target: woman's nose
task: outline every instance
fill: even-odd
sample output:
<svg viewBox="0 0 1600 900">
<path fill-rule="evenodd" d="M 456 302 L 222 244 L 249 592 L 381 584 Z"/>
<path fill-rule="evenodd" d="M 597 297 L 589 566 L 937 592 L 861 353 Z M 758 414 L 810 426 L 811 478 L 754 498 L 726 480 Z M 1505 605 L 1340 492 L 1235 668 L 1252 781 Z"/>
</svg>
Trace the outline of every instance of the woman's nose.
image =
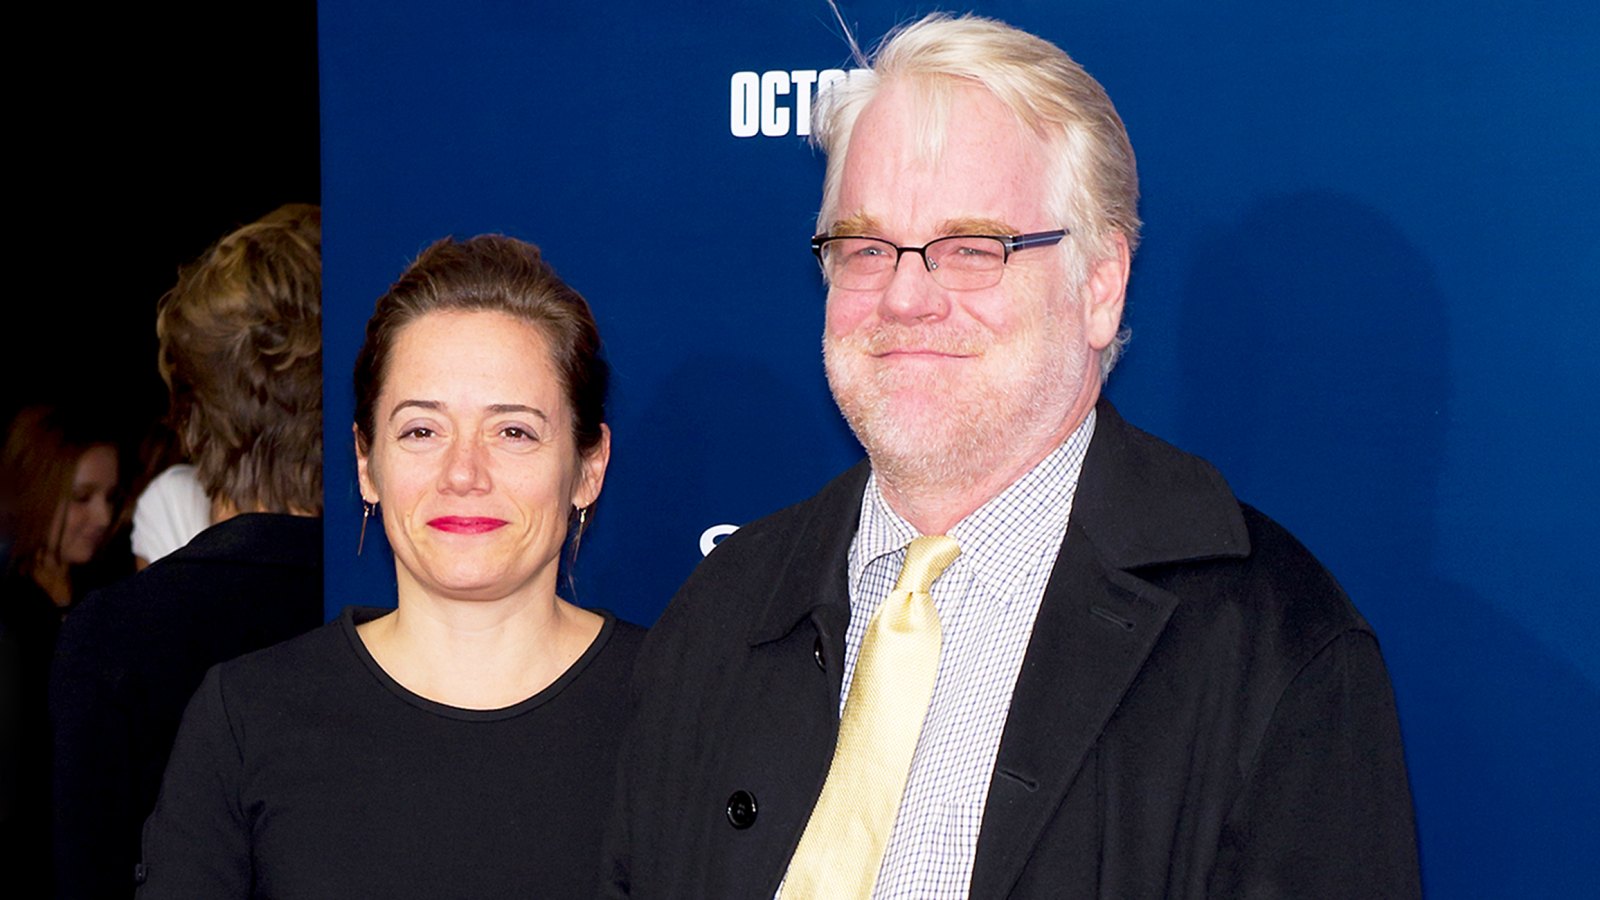
<svg viewBox="0 0 1600 900">
<path fill-rule="evenodd" d="M 443 480 L 442 489 L 458 493 L 467 493 L 486 490 L 489 485 L 484 457 L 486 449 L 481 442 L 470 438 L 464 438 L 454 443 L 450 449 Z"/>
</svg>

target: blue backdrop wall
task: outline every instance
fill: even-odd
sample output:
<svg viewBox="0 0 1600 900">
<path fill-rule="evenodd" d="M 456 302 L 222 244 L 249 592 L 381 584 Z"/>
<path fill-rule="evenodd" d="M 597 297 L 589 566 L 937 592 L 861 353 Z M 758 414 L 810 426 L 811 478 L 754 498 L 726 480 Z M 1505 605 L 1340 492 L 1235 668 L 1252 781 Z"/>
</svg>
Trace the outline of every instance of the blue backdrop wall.
<svg viewBox="0 0 1600 900">
<path fill-rule="evenodd" d="M 1109 390 L 1128 419 L 1218 463 L 1240 496 L 1278 517 L 1329 564 L 1379 631 L 1401 706 L 1430 896 L 1575 896 L 1600 882 L 1600 623 L 1596 471 L 1600 248 L 1600 7 L 1588 0 L 1398 4 L 1368 0 L 1318 7 L 1249 0 L 1220 4 L 1127 0 L 1119 2 L 984 2 L 971 7 L 1057 41 L 1108 86 L 1140 154 L 1147 238 L 1134 267 L 1128 315 L 1136 337 Z M 616 441 L 605 492 L 575 574 L 576 600 L 649 624 L 701 556 L 703 538 L 805 497 L 861 453 L 828 398 L 820 364 L 822 284 L 807 250 L 823 164 L 805 142 L 811 89 L 849 56 L 823 0 L 766 5 L 672 0 L 578 4 L 327 2 L 320 8 L 326 271 L 328 609 L 393 602 L 393 568 L 383 548 L 354 556 L 360 515 L 351 455 L 349 371 L 371 303 L 419 250 L 438 236 L 504 232 L 534 241 L 594 306 L 616 376 L 610 418 Z M 890 2 L 840 4 L 865 41 L 932 7 Z"/>
</svg>

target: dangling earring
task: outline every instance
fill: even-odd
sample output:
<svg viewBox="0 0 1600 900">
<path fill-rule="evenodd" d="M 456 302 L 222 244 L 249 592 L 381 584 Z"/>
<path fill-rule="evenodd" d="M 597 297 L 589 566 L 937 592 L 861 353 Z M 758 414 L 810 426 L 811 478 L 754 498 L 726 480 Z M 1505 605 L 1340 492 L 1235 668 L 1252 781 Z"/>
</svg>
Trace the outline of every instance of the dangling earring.
<svg viewBox="0 0 1600 900">
<path fill-rule="evenodd" d="M 358 543 L 357 556 L 361 556 L 364 546 L 364 539 L 368 521 L 374 513 L 377 503 L 369 503 L 363 500 L 363 513 Z"/>
<path fill-rule="evenodd" d="M 573 569 L 575 565 L 581 541 L 582 535 L 586 525 L 587 507 L 581 508 L 574 505 L 573 510 L 576 514 L 576 528 L 570 530 L 571 542 L 566 567 L 567 584 L 572 597 L 572 602 L 577 602 L 577 591 Z"/>
<path fill-rule="evenodd" d="M 569 559 L 569 576 L 571 565 L 575 563 L 582 537 L 586 524 L 587 507 L 580 508 L 574 507 L 577 514 L 577 526 L 573 533 L 571 553 Z"/>
</svg>

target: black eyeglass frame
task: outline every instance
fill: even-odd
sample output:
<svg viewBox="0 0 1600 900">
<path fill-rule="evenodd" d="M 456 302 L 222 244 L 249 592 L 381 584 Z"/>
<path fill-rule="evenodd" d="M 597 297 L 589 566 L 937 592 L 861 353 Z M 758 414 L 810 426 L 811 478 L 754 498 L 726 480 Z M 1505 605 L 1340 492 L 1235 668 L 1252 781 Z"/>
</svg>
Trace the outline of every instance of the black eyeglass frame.
<svg viewBox="0 0 1600 900">
<path fill-rule="evenodd" d="M 919 247 L 896 245 L 886 239 L 867 235 L 840 235 L 818 234 L 811 238 L 812 252 L 826 273 L 826 263 L 823 256 L 824 249 L 830 242 L 849 239 L 869 239 L 879 241 L 895 250 L 896 256 L 892 270 L 896 270 L 903 255 L 908 252 L 917 254 L 923 261 L 926 270 L 931 274 L 936 269 L 925 253 L 928 247 L 942 241 L 966 238 L 982 238 L 997 241 L 1004 249 L 1002 266 L 1009 262 L 1009 256 L 1014 252 L 1031 248 L 1056 245 L 1071 233 L 1067 228 L 1048 231 L 1013 235 L 961 234 L 941 236 Z"/>
</svg>

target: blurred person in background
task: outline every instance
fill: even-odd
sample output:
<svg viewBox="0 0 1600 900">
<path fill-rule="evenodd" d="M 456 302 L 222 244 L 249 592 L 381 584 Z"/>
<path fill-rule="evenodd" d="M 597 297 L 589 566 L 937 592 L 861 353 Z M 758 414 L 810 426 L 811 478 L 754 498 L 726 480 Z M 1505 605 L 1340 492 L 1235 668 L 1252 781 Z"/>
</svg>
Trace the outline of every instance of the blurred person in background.
<svg viewBox="0 0 1600 900">
<path fill-rule="evenodd" d="M 14 861 L 37 867 L 48 854 L 50 827 L 50 741 L 46 696 L 51 657 L 64 614 L 90 586 L 86 568 L 107 541 L 118 512 L 119 456 L 113 437 L 98 430 L 95 419 L 78 411 L 37 406 L 23 409 L 14 417 L 0 460 L 0 505 L 7 513 L 4 527 L 11 548 L 0 578 L 0 853 L 14 854 Z"/>
<path fill-rule="evenodd" d="M 55 872 L 60 897 L 130 896 L 135 888 L 140 825 L 151 809 L 185 703 L 211 665 L 312 629 L 322 621 L 321 458 L 320 210 L 313 205 L 288 205 L 225 236 L 184 271 L 158 308 L 159 367 L 169 389 L 172 421 L 210 504 L 210 527 L 133 578 L 87 597 L 62 630 L 52 684 L 51 707 L 55 736 Z"/>
</svg>

